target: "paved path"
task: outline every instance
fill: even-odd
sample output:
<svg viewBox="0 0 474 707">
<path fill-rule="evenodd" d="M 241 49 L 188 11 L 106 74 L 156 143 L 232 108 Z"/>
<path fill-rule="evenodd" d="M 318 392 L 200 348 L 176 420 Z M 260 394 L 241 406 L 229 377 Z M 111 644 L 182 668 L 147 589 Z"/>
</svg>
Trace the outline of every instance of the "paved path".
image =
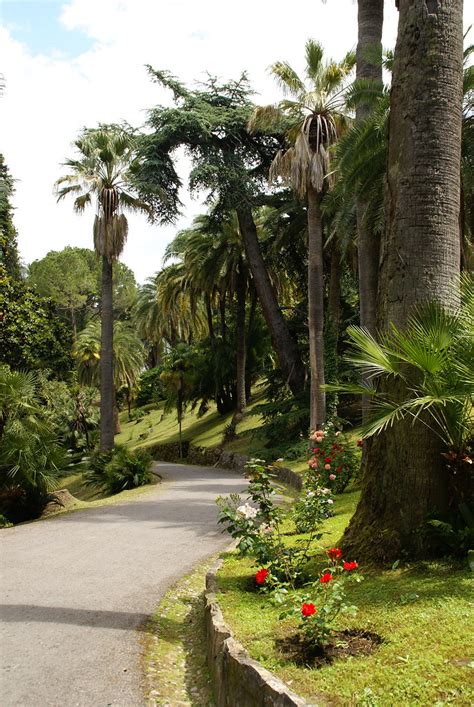
<svg viewBox="0 0 474 707">
<path fill-rule="evenodd" d="M 240 491 L 245 487 L 242 477 L 231 471 L 159 463 L 157 469 L 165 481 L 138 499 L 119 505 L 90 509 L 0 531 L 0 581 L 2 629 L 0 633 L 0 702 L 3 707 L 72 707 L 104 707 L 108 706 L 139 707 L 145 704 L 141 687 L 140 653 L 140 628 L 171 584 L 198 562 L 226 545 L 229 539 L 216 524 L 217 510 L 214 501 L 219 494 Z"/>
</svg>

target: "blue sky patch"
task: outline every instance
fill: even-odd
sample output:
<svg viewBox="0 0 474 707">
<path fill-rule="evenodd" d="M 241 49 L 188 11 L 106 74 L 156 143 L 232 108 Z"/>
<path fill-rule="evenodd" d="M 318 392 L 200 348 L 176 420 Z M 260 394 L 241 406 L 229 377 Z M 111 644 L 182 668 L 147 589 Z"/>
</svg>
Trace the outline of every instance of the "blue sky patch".
<svg viewBox="0 0 474 707">
<path fill-rule="evenodd" d="M 80 30 L 68 30 L 60 21 L 61 9 L 64 4 L 64 0 L 0 0 L 0 23 L 9 30 L 13 38 L 27 46 L 31 53 L 36 54 L 41 53 L 49 56 L 58 54 L 70 58 L 80 55 L 90 49 L 94 41 Z"/>
</svg>

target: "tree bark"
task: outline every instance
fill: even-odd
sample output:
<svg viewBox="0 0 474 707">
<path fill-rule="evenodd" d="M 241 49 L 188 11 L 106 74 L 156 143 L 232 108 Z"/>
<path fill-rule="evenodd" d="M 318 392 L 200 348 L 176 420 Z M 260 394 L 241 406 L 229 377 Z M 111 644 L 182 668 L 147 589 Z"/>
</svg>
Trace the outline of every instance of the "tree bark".
<svg viewBox="0 0 474 707">
<path fill-rule="evenodd" d="M 234 419 L 242 416 L 245 411 L 246 405 L 246 355 L 247 351 L 246 338 L 246 313 L 247 275 L 244 264 L 241 259 L 237 276 L 236 289 L 236 382 L 237 386 L 236 395 L 236 407 Z"/>
<path fill-rule="evenodd" d="M 207 316 L 208 331 L 211 344 L 213 343 L 215 338 L 213 322 L 211 299 L 209 294 L 205 294 L 206 317 Z"/>
<path fill-rule="evenodd" d="M 248 369 L 248 355 L 254 324 L 257 305 L 258 300 L 257 293 L 253 284 L 253 279 L 250 282 L 251 297 L 250 306 L 248 319 L 246 341 L 247 348 L 246 363 Z M 252 382 L 250 369 L 246 371 L 246 380 L 245 384 L 246 388 L 246 400 L 248 404 L 251 397 L 251 390 Z"/>
<path fill-rule="evenodd" d="M 114 393 L 113 370 L 113 311 L 112 298 L 113 288 L 112 265 L 104 255 L 102 262 L 101 305 L 100 309 L 101 317 L 101 337 L 100 370 L 100 450 L 104 452 L 112 449 L 114 445 Z"/>
<path fill-rule="evenodd" d="M 360 325 L 376 335 L 376 330 L 378 274 L 380 251 L 379 237 L 375 234 L 373 225 L 366 218 L 368 203 L 364 196 L 359 196 L 356 201 L 357 236 L 358 250 L 359 299 L 360 305 Z M 358 0 L 358 40 L 356 56 L 356 79 L 361 80 L 367 80 L 382 83 L 382 37 L 384 9 L 382 0 Z M 371 111 L 366 103 L 360 103 L 356 110 L 356 121 L 360 122 L 366 119 Z M 362 413 L 365 420 L 368 410 L 368 401 L 365 397 L 362 402 Z"/>
<path fill-rule="evenodd" d="M 303 392 L 305 384 L 305 373 L 295 340 L 291 336 L 278 303 L 260 248 L 256 227 L 250 207 L 242 206 L 237 211 L 239 225 L 250 269 L 261 305 L 263 314 L 270 332 L 272 343 L 277 355 L 282 373 L 290 389 L 294 395 L 299 395 Z"/>
<path fill-rule="evenodd" d="M 321 201 L 322 195 L 310 186 L 307 193 L 308 210 L 307 214 L 308 224 L 308 315 L 309 349 L 311 376 L 310 411 L 310 425 L 311 431 L 319 428 L 324 424 L 326 415 L 326 396 L 321 387 L 325 383 L 324 368 L 324 281 L 322 224 Z"/>
<path fill-rule="evenodd" d="M 399 0 L 400 16 L 392 84 L 389 144 L 387 226 L 382 245 L 379 289 L 380 305 L 377 324 L 383 331 L 392 322 L 402 328 L 418 303 L 431 299 L 449 307 L 455 297 L 454 283 L 460 271 L 459 218 L 463 32 L 462 27 L 462 0 Z M 436 549 L 428 546 L 421 529 L 426 519 L 435 511 L 442 515 L 448 501 L 447 478 L 437 437 L 422 423 L 403 422 L 376 437 L 369 446 L 360 502 L 343 540 L 345 555 L 374 561 L 427 555 Z"/>
<path fill-rule="evenodd" d="M 226 312 L 226 293 L 225 291 L 219 294 L 219 310 L 220 316 L 221 334 L 223 343 L 225 343 L 227 335 Z"/>
</svg>

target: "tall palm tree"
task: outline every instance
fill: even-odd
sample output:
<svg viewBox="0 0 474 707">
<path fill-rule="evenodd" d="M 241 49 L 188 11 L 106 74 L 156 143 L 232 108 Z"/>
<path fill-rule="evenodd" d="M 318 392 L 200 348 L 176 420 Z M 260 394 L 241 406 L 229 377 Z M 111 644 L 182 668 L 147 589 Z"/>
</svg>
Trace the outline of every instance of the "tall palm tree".
<svg viewBox="0 0 474 707">
<path fill-rule="evenodd" d="M 378 327 L 388 331 L 392 324 L 402 330 L 416 307 L 428 299 L 448 308 L 455 304 L 456 298 L 453 284 L 460 272 L 460 189 L 463 71 L 462 0 L 434 4 L 436 9 L 428 12 L 425 0 L 399 0 L 400 15 L 391 93 L 389 127 L 387 223 L 383 239 L 379 286 Z M 374 560 L 374 546 L 379 559 L 387 560 L 424 554 L 427 550 L 420 528 L 433 507 L 442 513 L 447 511 L 448 481 L 441 454 L 442 448 L 434 433 L 419 421 L 413 425 L 406 421 L 401 421 L 373 440 L 368 451 L 361 498 L 344 538 L 346 552 Z M 387 381 L 388 392 L 397 395 L 397 381 Z"/>
<path fill-rule="evenodd" d="M 121 255 L 128 233 L 128 223 L 123 211 L 150 213 L 150 207 L 143 201 L 135 196 L 131 184 L 133 167 L 135 159 L 135 143 L 134 136 L 121 127 L 114 125 L 101 125 L 95 129 L 85 129 L 75 143 L 78 156 L 63 163 L 71 171 L 56 182 L 58 201 L 70 195 L 74 198 L 74 210 L 80 214 L 95 201 L 96 212 L 93 228 L 94 247 L 97 254 L 102 259 L 100 380 L 101 397 L 100 406 L 100 447 L 102 451 L 110 450 L 114 443 L 114 396 L 113 373 L 113 288 L 112 263 Z"/>
<path fill-rule="evenodd" d="M 371 223 L 367 216 L 368 204 L 363 193 L 359 193 L 356 200 L 358 255 L 359 287 L 360 301 L 360 324 L 371 332 L 375 334 L 376 314 L 376 305 L 380 242 L 378 234 L 371 228 Z M 384 0 L 358 0 L 358 39 L 356 57 L 356 80 L 365 81 L 382 84 L 382 38 L 384 7 Z M 371 104 L 360 100 L 356 109 L 356 122 L 364 121 L 370 114 Z"/>
<path fill-rule="evenodd" d="M 349 53 L 341 63 L 324 62 L 322 45 L 310 39 L 305 48 L 307 86 L 287 62 L 278 62 L 272 65 L 271 71 L 289 97 L 275 106 L 260 107 L 255 110 L 249 124 L 251 130 L 270 130 L 286 125 L 287 149 L 279 151 L 274 160 L 270 172 L 270 181 L 282 179 L 284 183 L 292 187 L 299 196 L 307 199 L 308 245 L 308 317 L 311 375 L 310 422 L 312 429 L 324 423 L 326 414 L 325 391 L 321 388 L 324 384 L 324 295 L 322 198 L 327 188 L 330 171 L 330 151 L 347 123 L 347 117 L 344 111 L 344 94 L 345 82 L 355 63 L 355 56 Z"/>
<path fill-rule="evenodd" d="M 199 290 L 209 306 L 217 295 L 221 317 L 221 333 L 224 340 L 226 335 L 225 314 L 225 306 L 227 299 L 235 303 L 236 341 L 236 373 L 237 389 L 235 414 L 238 416 L 244 413 L 246 405 L 246 356 L 247 352 L 246 329 L 246 305 L 250 282 L 250 274 L 236 212 L 215 225 L 209 215 L 198 216 L 194 221 L 192 228 L 182 231 L 170 245 L 167 250 L 167 257 L 181 257 L 190 285 Z M 209 325 L 209 334 L 212 341 L 212 309 L 208 317 Z"/>
</svg>

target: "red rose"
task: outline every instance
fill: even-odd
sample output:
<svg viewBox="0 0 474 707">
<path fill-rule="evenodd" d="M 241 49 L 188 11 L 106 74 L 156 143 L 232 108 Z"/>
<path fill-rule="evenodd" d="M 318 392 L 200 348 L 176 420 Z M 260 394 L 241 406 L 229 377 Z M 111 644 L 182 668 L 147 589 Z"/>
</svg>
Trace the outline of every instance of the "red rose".
<svg viewBox="0 0 474 707">
<path fill-rule="evenodd" d="M 336 470 L 339 474 L 340 473 L 343 471 L 343 467 L 341 466 L 340 466 L 336 468 Z"/>
<path fill-rule="evenodd" d="M 347 562 L 346 560 L 343 564 L 343 569 L 347 571 L 351 571 L 358 568 L 358 563 L 355 561 Z"/>
<path fill-rule="evenodd" d="M 360 447 L 364 446 L 363 445 L 363 440 L 361 439 L 360 438 L 357 442 L 357 446 Z"/>
<path fill-rule="evenodd" d="M 342 556 L 342 552 L 340 548 L 332 548 L 327 551 L 328 556 L 333 559 L 340 559 Z"/>
<path fill-rule="evenodd" d="M 268 569 L 263 568 L 259 570 L 256 573 L 255 577 L 257 584 L 262 585 L 265 581 L 269 573 Z"/>
<path fill-rule="evenodd" d="M 325 459 L 325 463 L 331 463 L 332 459 L 331 457 L 326 457 Z"/>
<path fill-rule="evenodd" d="M 338 445 L 335 443 L 333 443 L 331 448 L 334 450 L 337 450 L 338 449 Z"/>
<path fill-rule="evenodd" d="M 318 611 L 313 603 L 303 603 L 301 610 L 302 616 L 304 617 L 308 617 L 315 614 Z"/>
<path fill-rule="evenodd" d="M 321 584 L 322 583 L 325 583 L 329 582 L 333 580 L 333 575 L 329 572 L 325 572 L 320 579 Z"/>
</svg>

